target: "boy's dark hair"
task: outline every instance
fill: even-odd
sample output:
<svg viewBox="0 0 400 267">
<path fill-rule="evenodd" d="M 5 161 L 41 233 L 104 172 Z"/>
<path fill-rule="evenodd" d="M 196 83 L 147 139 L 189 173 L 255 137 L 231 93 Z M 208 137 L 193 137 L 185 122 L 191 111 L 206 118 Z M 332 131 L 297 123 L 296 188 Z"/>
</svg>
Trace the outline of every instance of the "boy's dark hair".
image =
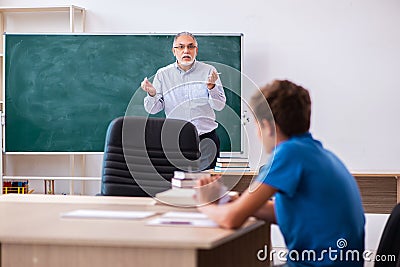
<svg viewBox="0 0 400 267">
<path fill-rule="evenodd" d="M 311 100 L 308 91 L 302 87 L 287 80 L 276 80 L 269 84 L 268 84 L 260 89 L 251 99 L 251 105 L 258 121 L 265 119 L 270 122 L 275 121 L 276 125 L 278 125 L 282 133 L 289 137 L 307 132 L 310 127 L 311 105 Z"/>
</svg>

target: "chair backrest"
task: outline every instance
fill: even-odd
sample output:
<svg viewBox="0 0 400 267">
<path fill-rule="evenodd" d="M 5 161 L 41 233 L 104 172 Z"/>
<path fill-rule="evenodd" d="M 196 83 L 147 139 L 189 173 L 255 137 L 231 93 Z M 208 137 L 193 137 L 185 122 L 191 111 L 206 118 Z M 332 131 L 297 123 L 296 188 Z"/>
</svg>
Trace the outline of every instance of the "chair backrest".
<svg viewBox="0 0 400 267">
<path fill-rule="evenodd" d="M 378 248 L 376 255 L 380 258 L 378 259 L 387 259 L 389 255 L 392 256 L 393 254 L 397 261 L 375 261 L 374 267 L 396 267 L 400 266 L 400 258 L 399 260 L 400 254 L 400 203 L 395 206 L 390 215 L 386 223 Z"/>
<path fill-rule="evenodd" d="M 114 119 L 110 124 L 108 128 L 105 143 L 102 172 L 102 176 L 101 195 L 124 196 L 153 196 L 157 193 L 171 188 L 170 182 L 175 170 L 182 170 L 186 171 L 191 170 L 195 171 L 199 169 L 199 159 L 200 155 L 199 146 L 199 138 L 195 126 L 191 123 L 186 121 L 174 119 L 139 117 L 128 116 Z"/>
</svg>

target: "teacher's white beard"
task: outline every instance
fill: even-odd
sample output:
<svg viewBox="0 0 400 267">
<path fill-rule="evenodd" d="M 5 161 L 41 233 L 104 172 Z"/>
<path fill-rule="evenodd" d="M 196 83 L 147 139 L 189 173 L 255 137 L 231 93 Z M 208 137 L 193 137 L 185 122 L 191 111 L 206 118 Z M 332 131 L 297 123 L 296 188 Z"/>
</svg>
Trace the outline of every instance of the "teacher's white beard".
<svg viewBox="0 0 400 267">
<path fill-rule="evenodd" d="M 196 58 L 194 57 L 189 61 L 180 61 L 179 64 L 183 66 L 189 66 L 193 64 Z"/>
</svg>

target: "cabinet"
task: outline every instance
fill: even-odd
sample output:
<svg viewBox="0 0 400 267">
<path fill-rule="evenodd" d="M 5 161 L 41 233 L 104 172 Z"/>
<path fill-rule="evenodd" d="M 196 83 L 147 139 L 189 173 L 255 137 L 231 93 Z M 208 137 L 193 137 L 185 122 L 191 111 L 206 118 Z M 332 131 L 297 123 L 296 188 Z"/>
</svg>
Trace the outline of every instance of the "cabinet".
<svg viewBox="0 0 400 267">
<path fill-rule="evenodd" d="M 400 173 L 380 172 L 352 172 L 352 174 L 358 184 L 364 209 L 366 213 L 390 214 L 394 206 L 398 203 L 400 203 Z M 237 173 L 227 173 L 223 174 L 223 181 L 230 190 L 237 191 L 241 193 L 246 190 L 254 179 L 259 173 L 255 171 L 249 171 L 251 172 Z"/>
<path fill-rule="evenodd" d="M 82 170 L 80 173 L 76 172 L 76 164 L 83 168 L 85 161 L 85 155 L 39 155 L 35 154 L 31 155 L 8 155 L 4 153 L 4 131 L 6 126 L 4 124 L 5 79 L 4 66 L 5 63 L 4 58 L 4 35 L 0 35 L 0 40 L 0 87 L 2 91 L 0 98 L 0 105 L 1 125 L 0 138 L 2 150 L 0 154 L 0 195 L 3 191 L 3 178 L 20 180 L 27 179 L 36 179 L 31 176 L 16 175 L 7 176 L 6 163 L 7 157 L 14 161 L 18 162 L 18 158 L 29 157 L 35 157 L 42 158 L 45 163 L 49 158 L 58 157 L 62 159 L 60 160 L 68 159 L 69 163 L 69 170 L 67 174 L 60 172 L 66 176 L 82 176 Z M 63 16 L 68 15 L 69 32 L 85 32 L 86 12 L 85 8 L 72 5 L 67 6 L 56 6 L 34 7 L 0 7 L 0 32 L 6 32 L 11 30 L 8 27 L 8 21 L 11 17 L 13 18 L 12 23 L 18 23 L 18 18 L 14 18 L 13 16 L 22 16 L 35 13 L 36 14 L 40 14 L 40 19 L 60 14 L 60 18 Z M 54 186 L 54 178 L 48 177 L 50 182 L 51 180 Z M 71 181 L 70 190 L 73 189 L 73 181 Z M 46 29 L 40 29 L 40 31 L 49 31 Z M 48 179 L 41 175 L 39 175 L 45 180 Z M 24 161 L 24 159 L 20 159 L 19 162 Z M 86 177 L 80 177 L 84 180 Z M 45 192 L 46 190 L 46 182 L 45 183 Z M 60 177 L 64 179 L 67 177 Z"/>
</svg>

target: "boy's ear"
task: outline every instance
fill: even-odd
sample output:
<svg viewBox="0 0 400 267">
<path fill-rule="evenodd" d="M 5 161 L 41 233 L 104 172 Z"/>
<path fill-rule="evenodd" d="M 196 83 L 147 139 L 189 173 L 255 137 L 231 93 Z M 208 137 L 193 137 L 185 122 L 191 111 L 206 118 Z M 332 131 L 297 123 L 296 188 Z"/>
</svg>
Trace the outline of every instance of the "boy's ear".
<svg viewBox="0 0 400 267">
<path fill-rule="evenodd" d="M 263 130 L 267 135 L 268 133 L 268 136 L 273 136 L 274 134 L 274 129 L 270 122 L 268 120 L 264 119 L 262 119 L 261 122 L 261 126 Z"/>
</svg>

